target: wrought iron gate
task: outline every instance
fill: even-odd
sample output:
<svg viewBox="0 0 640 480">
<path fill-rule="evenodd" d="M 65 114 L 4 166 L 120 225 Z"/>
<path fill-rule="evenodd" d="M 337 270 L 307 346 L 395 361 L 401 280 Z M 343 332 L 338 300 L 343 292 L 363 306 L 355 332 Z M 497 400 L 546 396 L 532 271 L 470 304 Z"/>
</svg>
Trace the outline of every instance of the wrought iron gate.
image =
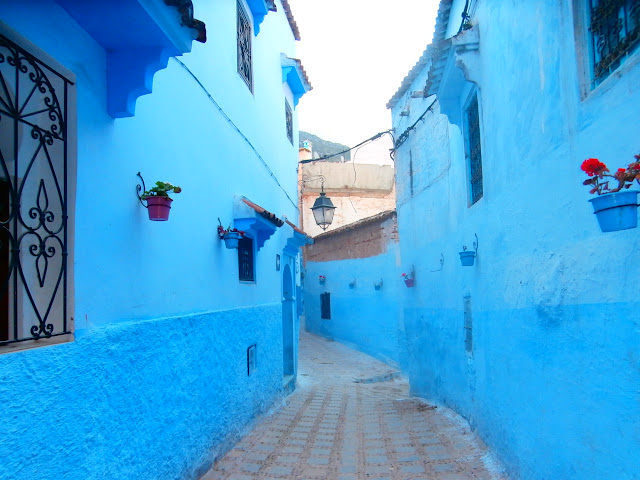
<svg viewBox="0 0 640 480">
<path fill-rule="evenodd" d="M 5 36 L 0 34 L 0 345 L 66 334 L 70 333 L 67 308 L 67 252 L 68 240 L 67 215 L 68 139 L 67 104 L 72 81 Z"/>
</svg>

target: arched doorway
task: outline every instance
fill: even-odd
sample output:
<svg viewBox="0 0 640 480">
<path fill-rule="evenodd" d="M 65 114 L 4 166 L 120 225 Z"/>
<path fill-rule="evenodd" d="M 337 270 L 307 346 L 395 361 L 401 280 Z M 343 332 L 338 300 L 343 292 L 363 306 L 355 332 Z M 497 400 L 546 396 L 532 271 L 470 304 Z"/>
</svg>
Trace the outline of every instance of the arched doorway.
<svg viewBox="0 0 640 480">
<path fill-rule="evenodd" d="M 293 277 L 290 265 L 288 261 L 283 270 L 282 297 L 282 328 L 283 350 L 283 385 L 287 385 L 294 379 L 295 373 L 295 342 L 294 331 L 295 333 L 294 322 L 295 302 Z"/>
</svg>

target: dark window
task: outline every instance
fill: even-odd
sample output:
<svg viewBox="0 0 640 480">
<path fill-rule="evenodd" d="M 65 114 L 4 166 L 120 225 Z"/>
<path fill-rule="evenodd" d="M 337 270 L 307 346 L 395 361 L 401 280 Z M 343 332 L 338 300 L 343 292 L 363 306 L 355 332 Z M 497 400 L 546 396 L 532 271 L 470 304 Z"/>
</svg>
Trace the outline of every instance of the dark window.
<svg viewBox="0 0 640 480">
<path fill-rule="evenodd" d="M 292 144 L 293 144 L 293 125 L 292 110 L 288 102 L 285 99 L 286 128 L 287 133 L 287 137 Z"/>
<path fill-rule="evenodd" d="M 252 34 L 251 27 L 248 17 L 239 1 L 237 4 L 237 67 L 239 73 L 251 91 L 253 90 L 252 79 L 252 62 L 251 39 Z"/>
<path fill-rule="evenodd" d="M 330 293 L 326 292 L 327 293 L 323 293 L 320 295 L 321 303 L 321 318 L 324 319 L 331 319 Z"/>
<path fill-rule="evenodd" d="M 255 281 L 254 270 L 254 259 L 253 240 L 250 238 L 245 236 L 239 240 L 238 247 L 238 258 L 239 280 L 242 281 Z"/>
<path fill-rule="evenodd" d="M 470 196 L 471 204 L 476 203 L 483 195 L 482 160 L 481 151 L 480 125 L 477 93 L 474 93 L 465 113 L 466 139 L 466 154 L 469 172 Z"/>
<path fill-rule="evenodd" d="M 624 61 L 627 56 L 640 44 L 640 0 L 590 0 L 589 5 L 590 24 L 589 28 L 591 39 L 591 60 L 593 71 L 593 87 L 603 80 Z"/>
</svg>

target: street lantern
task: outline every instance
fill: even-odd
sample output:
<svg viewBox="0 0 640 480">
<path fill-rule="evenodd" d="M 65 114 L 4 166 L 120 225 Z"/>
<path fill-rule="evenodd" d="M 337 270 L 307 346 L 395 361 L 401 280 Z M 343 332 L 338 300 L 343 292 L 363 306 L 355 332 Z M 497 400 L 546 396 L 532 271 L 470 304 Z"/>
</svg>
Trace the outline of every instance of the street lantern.
<svg viewBox="0 0 640 480">
<path fill-rule="evenodd" d="M 322 185 L 320 196 L 315 200 L 314 205 L 311 209 L 313 213 L 316 224 L 324 230 L 326 230 L 333 220 L 334 212 L 336 208 L 329 197 L 327 197 Z"/>
</svg>

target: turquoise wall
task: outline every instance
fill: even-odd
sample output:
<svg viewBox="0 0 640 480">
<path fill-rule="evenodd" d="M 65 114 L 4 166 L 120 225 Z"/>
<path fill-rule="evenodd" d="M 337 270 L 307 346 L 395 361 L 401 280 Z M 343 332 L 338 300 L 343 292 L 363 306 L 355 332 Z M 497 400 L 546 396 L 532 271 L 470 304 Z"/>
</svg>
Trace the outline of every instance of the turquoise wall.
<svg viewBox="0 0 640 480">
<path fill-rule="evenodd" d="M 476 204 L 468 206 L 467 170 L 460 127 L 449 122 L 437 103 L 396 154 L 399 234 L 402 264 L 415 264 L 419 281 L 403 307 L 412 393 L 452 407 L 465 416 L 505 464 L 512 478 L 603 480 L 633 479 L 640 470 L 640 437 L 639 368 L 640 319 L 637 289 L 638 270 L 634 260 L 640 253 L 638 229 L 602 234 L 593 214 L 580 165 L 585 158 L 598 157 L 612 169 L 625 166 L 639 153 L 637 107 L 640 102 L 640 53 L 636 50 L 625 64 L 593 91 L 587 89 L 580 68 L 586 46 L 574 34 L 581 2 L 478 2 L 472 22 L 479 31 L 480 46 L 477 55 L 465 53 L 465 73 L 477 84 L 480 102 L 484 195 Z M 411 91 L 423 89 L 429 68 L 427 63 L 392 110 L 396 137 L 416 121 L 434 99 L 409 99 Z M 475 240 L 474 233 L 480 238 L 475 266 L 461 267 L 458 252 Z M 459 113 L 473 85 L 467 81 L 457 93 Z M 467 353 L 465 321 L 472 326 L 472 352 Z M 462 1 L 455 2 L 451 19 L 457 29 Z M 433 269 L 442 253 L 445 259 L 442 271 L 424 274 Z M 399 115 L 408 103 L 412 110 L 408 119 Z M 410 151 L 413 175 L 410 181 Z"/>
<path fill-rule="evenodd" d="M 0 435 L 0 479 L 139 479 L 198 478 L 221 452 L 239 438 L 243 428 L 255 415 L 266 411 L 281 395 L 282 361 L 280 306 L 276 304 L 151 320 L 146 322 L 125 322 L 102 328 L 71 343 L 8 354 L 0 357 L 0 402 L 5 413 L 5 427 Z M 257 371 L 247 377 L 246 349 L 256 342 L 258 346 Z"/>
<path fill-rule="evenodd" d="M 297 222 L 297 113 L 294 109 L 294 143 L 286 138 L 284 98 L 293 106 L 293 96 L 287 84 L 282 83 L 280 53 L 295 57 L 294 38 L 279 1 L 278 12 L 267 15 L 253 39 L 254 92 L 249 91 L 236 69 L 236 1 L 195 2 L 195 17 L 207 23 L 208 41 L 204 44 L 194 42 L 192 51 L 179 58 L 200 83 L 174 58 L 153 77 L 153 93 L 138 98 L 134 117 L 114 119 L 107 114 L 106 51 L 55 2 L 30 0 L 20 2 L 0 1 L 1 20 L 75 73 L 77 84 L 77 178 L 69 181 L 75 190 L 75 249 L 70 257 L 75 271 L 70 294 L 74 307 L 75 339 L 72 343 L 0 355 L 0 400 L 7 417 L 7 426 L 0 435 L 1 478 L 196 478 L 247 424 L 282 395 L 283 359 L 282 346 L 281 271 L 276 271 L 276 254 L 295 271 L 295 259 L 284 260 L 283 250 L 294 231 L 286 225 L 278 230 L 255 255 L 256 283 L 239 284 L 236 250 L 228 250 L 216 236 L 217 218 L 233 226 L 233 196 L 243 195 L 277 215 Z M 184 189 L 174 199 L 169 222 L 150 222 L 135 193 L 139 170 L 150 188 L 156 180 L 168 181 Z M 247 378 L 246 347 L 258 343 L 258 372 Z"/>
<path fill-rule="evenodd" d="M 392 365 L 402 369 L 406 369 L 406 356 L 402 310 L 407 288 L 402 280 L 400 267 L 396 265 L 398 244 L 389 243 L 387 252 L 376 256 L 365 258 L 321 262 L 307 261 L 304 280 L 305 326 L 308 331 L 339 341 Z M 321 311 L 320 294 L 326 292 L 331 294 L 331 319 L 321 319 Z M 324 275 L 326 279 L 324 286 L 319 283 L 319 275 Z M 379 291 L 374 288 L 374 283 L 379 283 L 382 279 L 383 284 Z M 355 288 L 350 288 L 348 284 L 356 279 Z"/>
</svg>

